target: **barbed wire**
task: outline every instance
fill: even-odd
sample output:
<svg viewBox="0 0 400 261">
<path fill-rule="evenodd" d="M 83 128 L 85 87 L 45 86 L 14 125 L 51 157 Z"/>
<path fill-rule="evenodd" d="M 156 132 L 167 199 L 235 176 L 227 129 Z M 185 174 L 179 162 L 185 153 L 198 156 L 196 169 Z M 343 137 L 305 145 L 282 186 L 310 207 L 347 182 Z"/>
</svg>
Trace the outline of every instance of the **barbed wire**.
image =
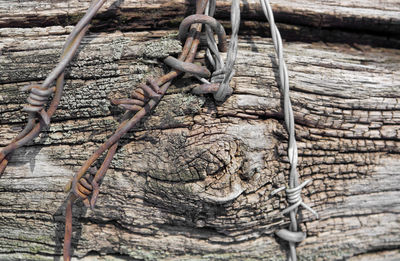
<svg viewBox="0 0 400 261">
<path fill-rule="evenodd" d="M 180 39 L 185 38 L 185 43 L 180 56 L 177 59 L 171 56 L 167 57 L 164 62 L 174 69 L 170 72 L 160 77 L 156 80 L 152 79 L 148 79 L 145 84 L 140 84 L 138 89 L 134 90 L 131 94 L 131 98 L 117 99 L 112 102 L 122 107 L 127 110 L 120 125 L 112 136 L 103 144 L 94 153 L 85 163 L 80 169 L 65 189 L 70 192 L 67 200 L 63 254 L 65 260 L 71 260 L 72 226 L 72 216 L 73 204 L 77 199 L 81 199 L 86 206 L 93 208 L 99 193 L 99 186 L 101 181 L 109 167 L 118 147 L 119 140 L 156 106 L 160 100 L 165 94 L 173 79 L 185 71 L 198 77 L 209 77 L 211 73 L 204 67 L 196 65 L 192 63 L 195 57 L 200 41 L 200 35 L 202 24 L 208 24 L 219 37 L 219 47 L 221 51 L 225 49 L 226 43 L 226 36 L 223 27 L 213 18 L 203 15 L 208 0 L 200 0 L 196 2 L 196 14 L 188 17 L 183 20 L 180 28 Z M 106 155 L 99 170 L 92 166 L 105 151 Z"/>
<path fill-rule="evenodd" d="M 22 88 L 23 91 L 31 91 L 27 100 L 28 104 L 23 107 L 23 111 L 28 112 L 28 121 L 25 127 L 10 144 L 3 148 L 0 153 L 0 175 L 3 173 L 7 166 L 11 155 L 15 150 L 25 145 L 39 135 L 42 129 L 50 124 L 50 120 L 59 105 L 64 89 L 64 82 L 65 70 L 68 65 L 75 55 L 81 42 L 89 27 L 90 21 L 106 1 L 107 0 L 94 0 L 91 3 L 86 13 L 74 28 L 67 38 L 62 50 L 61 58 L 59 62 L 53 70 L 49 74 L 41 85 L 32 85 Z M 46 111 L 45 107 L 48 102 L 48 100 L 53 93 L 53 98 Z M 55 82 L 56 81 L 55 87 L 48 88 Z"/>
<path fill-rule="evenodd" d="M 273 42 L 279 69 L 280 89 L 283 96 L 283 101 L 285 125 L 289 135 L 288 156 L 290 165 L 289 184 L 289 188 L 282 187 L 272 192 L 271 195 L 273 195 L 284 189 L 286 190 L 286 195 L 290 206 L 283 211 L 282 214 L 289 213 L 290 219 L 290 223 L 289 230 L 285 229 L 282 229 L 276 232 L 277 236 L 289 242 L 289 246 L 290 250 L 288 259 L 291 261 L 296 261 L 297 259 L 295 244 L 296 243 L 300 242 L 306 238 L 306 233 L 298 231 L 297 217 L 298 206 L 302 206 L 313 213 L 318 219 L 318 214 L 303 202 L 302 201 L 300 193 L 302 188 L 312 181 L 308 180 L 299 185 L 299 177 L 297 172 L 298 152 L 295 136 L 295 127 L 294 116 L 289 94 L 289 80 L 287 67 L 283 55 L 283 46 L 280 33 L 275 23 L 272 9 L 268 0 L 260 0 L 263 11 L 270 25 L 271 35 Z"/>
</svg>

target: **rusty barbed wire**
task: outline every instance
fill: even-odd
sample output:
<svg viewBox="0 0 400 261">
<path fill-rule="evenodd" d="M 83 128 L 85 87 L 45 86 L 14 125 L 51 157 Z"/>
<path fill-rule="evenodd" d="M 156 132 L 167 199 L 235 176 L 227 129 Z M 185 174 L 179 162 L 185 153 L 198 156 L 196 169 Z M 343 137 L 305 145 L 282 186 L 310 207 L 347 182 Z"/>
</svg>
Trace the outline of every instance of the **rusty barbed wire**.
<svg viewBox="0 0 400 261">
<path fill-rule="evenodd" d="M 156 79 L 149 79 L 130 94 L 131 98 L 117 99 L 112 100 L 112 103 L 121 107 L 127 110 L 122 119 L 122 121 L 113 135 L 103 144 L 99 147 L 80 169 L 67 186 L 65 190 L 70 191 L 67 202 L 65 226 L 64 245 L 63 252 L 65 261 L 71 260 L 72 218 L 73 203 L 80 198 L 87 207 L 94 208 L 99 192 L 99 185 L 110 165 L 119 143 L 119 139 L 131 129 L 146 115 L 154 108 L 165 94 L 173 79 L 185 71 L 198 77 L 208 77 L 212 74 L 205 67 L 193 64 L 194 59 L 200 42 L 200 35 L 203 23 L 209 24 L 215 31 L 219 38 L 219 44 L 221 51 L 226 50 L 226 37 L 225 30 L 215 19 L 205 18 L 203 14 L 206 8 L 208 0 L 196 0 L 196 14 L 181 22 L 185 25 L 180 26 L 181 38 L 185 35 L 185 44 L 179 57 L 175 58 L 170 56 L 163 61 L 174 70 Z M 107 153 L 101 167 L 96 171 L 91 167 L 105 151 Z"/>
<path fill-rule="evenodd" d="M 115 99 L 111 101 L 114 105 L 118 105 L 124 109 L 135 113 L 141 110 L 148 101 L 153 98 L 160 98 L 161 93 L 160 92 L 160 87 L 154 79 L 148 79 L 145 84 L 139 85 L 139 88 L 130 93 L 131 98 Z"/>
<path fill-rule="evenodd" d="M 270 25 L 270 29 L 279 69 L 280 89 L 283 96 L 283 101 L 285 125 L 289 135 L 288 153 L 288 157 L 290 165 L 289 184 L 289 188 L 283 187 L 273 191 L 270 195 L 273 195 L 285 189 L 289 207 L 282 211 L 282 215 L 289 213 L 290 221 L 289 229 L 281 229 L 276 232 L 277 236 L 289 242 L 289 250 L 288 261 L 297 261 L 296 248 L 296 243 L 300 242 L 306 238 L 306 233 L 298 230 L 297 214 L 299 206 L 302 206 L 308 210 L 318 218 L 319 218 L 318 214 L 302 201 L 301 194 L 302 189 L 312 181 L 308 180 L 299 185 L 299 176 L 297 171 L 298 153 L 297 145 L 295 137 L 295 127 L 294 116 L 289 94 L 289 80 L 287 67 L 283 55 L 283 46 L 280 33 L 275 23 L 272 9 L 268 0 L 260 0 L 263 11 Z"/>
<path fill-rule="evenodd" d="M 42 87 L 43 86 L 35 85 L 30 85 L 32 86 L 27 86 L 23 88 L 22 87 L 22 91 L 30 91 L 30 95 L 27 99 L 28 105 L 23 106 L 23 111 L 25 111 L 29 113 L 37 113 L 41 116 L 47 126 L 50 122 L 50 120 L 47 114 L 44 109 L 44 108 L 47 103 L 50 96 L 55 91 L 55 87 L 47 89 Z M 29 116 L 29 120 L 33 118 L 35 115 L 30 114 Z"/>
<path fill-rule="evenodd" d="M 59 105 L 63 93 L 64 83 L 64 73 L 65 69 L 75 55 L 81 42 L 89 27 L 90 21 L 106 1 L 107 0 L 93 0 L 90 5 L 86 13 L 74 28 L 67 38 L 62 50 L 61 58 L 59 62 L 46 78 L 41 85 L 32 85 L 22 88 L 22 91 L 30 91 L 29 97 L 27 99 L 28 104 L 24 106 L 22 110 L 28 112 L 28 121 L 25 127 L 10 144 L 3 148 L 0 153 L 0 175 L 3 173 L 9 162 L 12 152 L 25 145 L 39 135 L 42 129 L 50 124 L 50 120 Z M 51 95 L 53 95 L 53 98 L 46 111 L 45 107 L 48 102 Z M 55 87 L 50 87 L 54 82 L 56 81 Z"/>
</svg>

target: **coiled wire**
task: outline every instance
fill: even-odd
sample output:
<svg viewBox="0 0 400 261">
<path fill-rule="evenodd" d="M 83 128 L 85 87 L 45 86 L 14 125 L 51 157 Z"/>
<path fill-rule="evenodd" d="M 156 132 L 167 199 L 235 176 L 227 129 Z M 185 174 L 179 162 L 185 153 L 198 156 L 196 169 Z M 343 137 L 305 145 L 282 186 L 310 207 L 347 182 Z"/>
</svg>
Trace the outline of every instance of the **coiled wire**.
<svg viewBox="0 0 400 261">
<path fill-rule="evenodd" d="M 30 91 L 30 95 L 27 99 L 28 105 L 25 105 L 23 108 L 24 111 L 32 113 L 37 113 L 41 116 L 47 126 L 50 122 L 50 119 L 44 109 L 44 107 L 47 103 L 50 95 L 55 91 L 55 88 L 50 88 L 48 89 L 41 86 L 35 85 L 31 85 L 33 86 L 28 86 L 22 89 L 24 91 Z M 35 116 L 33 114 L 29 114 L 29 118 L 31 118 Z"/>
<path fill-rule="evenodd" d="M 150 99 L 159 98 L 161 97 L 160 87 L 154 79 L 148 79 L 145 84 L 140 84 L 138 89 L 135 90 L 130 93 L 131 98 L 115 99 L 112 100 L 112 103 L 124 109 L 135 113 L 139 111 L 144 108 L 144 106 Z"/>
<path fill-rule="evenodd" d="M 194 89 L 194 93 L 212 93 L 217 101 L 222 101 L 233 92 L 229 84 L 234 74 L 234 64 L 237 54 L 238 33 L 240 22 L 240 0 L 232 0 L 231 13 L 232 34 L 226 60 L 224 64 L 219 52 L 227 49 L 224 45 L 226 36 L 222 26 L 213 18 L 215 10 L 216 0 L 210 0 L 205 15 L 198 13 L 186 19 L 180 28 L 180 38 L 186 39 L 187 31 L 192 23 L 205 23 L 208 47 L 206 54 L 215 71 L 211 74 L 205 67 L 194 65 L 191 61 L 194 55 L 190 55 L 191 59 L 177 59 L 173 57 L 167 57 L 164 62 L 176 70 L 193 74 L 200 78 L 204 84 Z M 24 111 L 29 112 L 28 124 L 12 143 L 0 152 L 0 174 L 4 171 L 11 152 L 24 145 L 38 135 L 43 127 L 49 124 L 61 98 L 64 84 L 64 70 L 74 56 L 93 16 L 97 13 L 106 0 L 93 0 L 86 14 L 75 27 L 67 39 L 64 46 L 60 62 L 41 85 L 26 86 L 23 90 L 30 91 Z M 99 182 L 104 175 L 118 146 L 118 139 L 147 113 L 157 102 L 165 92 L 171 82 L 167 76 L 168 80 L 155 81 L 151 79 L 131 93 L 131 98 L 113 100 L 113 103 L 127 110 L 131 113 L 139 113 L 134 118 L 123 122 L 117 131 L 117 135 L 113 137 L 88 161 L 89 165 L 106 150 L 108 150 L 106 158 L 98 171 L 93 170 L 86 172 L 83 167 L 83 175 L 77 175 L 72 184 L 73 192 L 68 202 L 66 218 L 66 237 L 71 236 L 72 230 L 72 224 L 68 220 L 72 219 L 72 204 L 77 197 L 81 198 L 86 206 L 94 206 L 99 190 Z M 264 12 L 271 26 L 271 33 L 279 65 L 280 84 L 284 99 L 284 110 L 286 127 L 289 133 L 289 142 L 288 155 L 291 167 L 289 187 L 286 191 L 290 206 L 281 213 L 289 213 L 291 222 L 289 230 L 281 229 L 276 234 L 282 238 L 289 241 L 290 249 L 290 260 L 296 260 L 295 242 L 301 242 L 305 237 L 305 233 L 298 232 L 296 216 L 298 206 L 303 206 L 317 216 L 317 213 L 301 201 L 301 189 L 311 182 L 308 180 L 299 185 L 298 176 L 296 169 L 298 157 L 297 148 L 294 133 L 294 119 L 289 96 L 288 73 L 283 57 L 282 41 L 278 30 L 275 24 L 271 8 L 268 0 L 260 0 Z M 53 93 L 53 100 L 47 112 L 44 107 Z M 64 251 L 68 261 L 70 243 Z M 208 1 L 197 1 L 197 7 L 204 5 Z M 218 34 L 219 41 L 217 46 L 214 37 L 214 33 Z M 56 80 L 56 87 L 48 88 Z M 204 79 L 211 76 L 211 83 Z M 195 34 L 191 33 L 193 42 Z M 38 124 L 36 120 L 37 116 L 40 120 Z M 93 196 L 89 203 L 89 195 Z M 196 51 L 197 46 L 192 49 Z"/>
<path fill-rule="evenodd" d="M 289 188 L 286 189 L 286 195 L 290 206 L 283 211 L 282 214 L 289 213 L 290 219 L 290 223 L 289 230 L 285 229 L 279 230 L 276 235 L 289 242 L 290 254 L 289 252 L 288 260 L 293 261 L 297 260 L 295 245 L 295 243 L 300 242 L 307 236 L 304 232 L 298 232 L 298 228 L 296 216 L 297 214 L 298 206 L 302 206 L 313 213 L 318 219 L 318 214 L 303 202 L 301 198 L 301 189 L 312 181 L 308 180 L 299 185 L 299 179 L 297 171 L 298 153 L 295 137 L 295 125 L 293 112 L 289 94 L 289 84 L 288 71 L 283 56 L 283 46 L 281 37 L 278 29 L 275 23 L 272 9 L 268 0 L 260 0 L 263 11 L 270 25 L 271 35 L 276 53 L 279 70 L 280 86 L 281 93 L 283 94 L 283 100 L 285 125 L 289 134 L 288 155 L 290 165 Z M 271 195 L 273 195 L 286 188 L 285 187 L 272 191 Z"/>
</svg>

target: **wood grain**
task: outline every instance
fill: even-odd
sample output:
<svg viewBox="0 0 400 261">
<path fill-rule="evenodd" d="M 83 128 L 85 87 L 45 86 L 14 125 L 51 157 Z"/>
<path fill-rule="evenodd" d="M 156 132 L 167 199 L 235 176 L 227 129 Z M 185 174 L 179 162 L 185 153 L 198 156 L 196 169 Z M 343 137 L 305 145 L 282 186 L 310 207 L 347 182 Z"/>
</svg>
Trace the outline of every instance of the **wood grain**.
<svg viewBox="0 0 400 261">
<path fill-rule="evenodd" d="M 82 260 L 285 260 L 286 245 L 274 237 L 274 230 L 288 226 L 289 220 L 278 213 L 286 207 L 285 195 L 270 196 L 271 191 L 286 184 L 288 175 L 287 136 L 284 128 L 280 94 L 277 85 L 277 71 L 272 43 L 268 37 L 241 35 L 232 96 L 222 104 L 215 103 L 211 96 L 199 97 L 189 91 L 199 83 L 186 76 L 176 81 L 154 112 L 125 138 L 102 185 L 96 209 L 88 210 L 81 204 L 74 208 L 74 256 Z M 400 50 L 359 45 L 356 49 L 348 44 L 287 42 L 284 46 L 291 84 L 291 92 L 299 150 L 299 173 L 302 180 L 312 178 L 314 182 L 304 189 L 304 200 L 322 216 L 316 221 L 307 211 L 301 211 L 301 225 L 309 237 L 298 246 L 299 260 L 398 260 L 400 243 L 400 191 L 398 186 L 400 143 Z M 122 111 L 109 103 L 111 98 L 124 96 L 149 75 L 161 75 L 167 68 L 161 62 L 162 57 L 179 54 L 180 44 L 175 38 L 176 30 L 147 30 L 135 32 L 92 32 L 84 39 L 84 43 L 67 72 L 66 91 L 50 127 L 30 145 L 16 151 L 0 183 L 0 260 L 58 260 L 61 255 L 65 202 L 64 186 L 87 158 L 115 129 Z M 42 81 L 58 60 L 64 40 L 73 27 L 62 25 L 21 28 L 0 28 L 0 146 L 6 145 L 24 125 L 27 116 L 20 110 L 28 95 L 18 90 L 27 84 Z M 28 9 L 35 6 L 33 2 L 11 2 L 9 12 L 5 12 L 4 2 L 0 3 L 1 21 L 27 17 Z M 66 2 L 42 1 L 36 11 L 38 16 L 58 17 Z M 353 7 L 363 3 L 365 10 L 374 10 L 373 1 L 346 1 L 341 10 L 353 10 L 351 16 L 363 9 Z M 156 6 L 153 1 L 121 1 L 121 10 L 148 5 Z M 74 13 L 83 12 L 88 2 L 67 1 Z M 388 13 L 398 7 L 395 1 L 386 1 L 384 6 Z M 309 6 L 293 1 L 289 13 Z M 338 1 L 330 1 L 325 13 L 335 10 Z M 186 9 L 171 9 L 180 16 Z M 286 6 L 284 0 L 273 7 Z"/>
<path fill-rule="evenodd" d="M 365 44 L 381 47 L 400 48 L 400 0 L 382 0 L 378 1 L 358 0 L 345 1 L 333 0 L 328 1 L 310 0 L 281 1 L 273 0 L 271 2 L 277 22 L 281 23 L 280 30 L 283 38 L 292 41 L 300 41 L 313 42 L 317 41 Z M 170 1 L 165 0 L 155 1 L 143 0 L 139 1 L 127 0 L 118 0 L 116 1 L 108 1 L 94 20 L 92 31 L 113 31 L 117 29 L 122 31 L 155 30 L 177 28 L 185 16 L 192 13 L 195 1 L 174 0 Z M 59 26 L 73 25 L 81 18 L 90 4 L 90 0 L 51 1 L 52 0 L 12 1 L 0 0 L 0 28 L 15 28 Z M 267 24 L 258 0 L 246 0 L 241 3 L 242 14 L 241 35 L 257 35 L 268 36 Z M 224 25 L 229 28 L 229 19 L 230 1 L 217 1 L 217 10 L 216 17 L 221 20 Z"/>
</svg>

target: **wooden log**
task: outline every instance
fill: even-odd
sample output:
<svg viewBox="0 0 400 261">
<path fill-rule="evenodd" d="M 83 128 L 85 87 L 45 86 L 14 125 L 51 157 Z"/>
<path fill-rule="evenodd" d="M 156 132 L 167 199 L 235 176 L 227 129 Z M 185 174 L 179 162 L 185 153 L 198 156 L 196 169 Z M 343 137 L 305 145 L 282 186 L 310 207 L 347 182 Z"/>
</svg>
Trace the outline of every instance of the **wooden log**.
<svg viewBox="0 0 400 261">
<path fill-rule="evenodd" d="M 320 40 L 324 41 L 354 44 L 366 44 L 374 46 L 394 48 L 400 48 L 400 4 L 398 0 L 365 1 L 361 0 L 345 1 L 334 0 L 327 2 L 311 0 L 278 1 L 274 0 L 270 3 L 274 10 L 276 20 L 280 25 L 280 30 L 283 38 L 293 41 L 303 41 L 312 42 Z M 93 22 L 93 31 L 119 30 L 123 31 L 150 30 L 177 28 L 182 19 L 193 9 L 195 1 L 172 0 L 149 1 L 120 0 L 116 1 L 108 1 Z M 90 4 L 90 0 L 51 1 L 34 0 L 23 2 L 14 2 L 6 1 L 0 2 L 0 27 L 15 28 L 74 25 L 83 15 Z M 268 30 L 264 30 L 267 25 L 258 0 L 246 0 L 241 3 L 242 15 L 241 34 L 269 36 Z M 216 15 L 229 29 L 229 17 L 230 1 L 217 1 L 217 11 Z"/>
<path fill-rule="evenodd" d="M 126 136 L 104 180 L 96 208 L 90 211 L 81 204 L 74 208 L 74 257 L 83 260 L 285 260 L 287 244 L 274 237 L 274 230 L 288 226 L 288 219 L 280 214 L 287 204 L 284 193 L 271 197 L 271 191 L 288 183 L 287 134 L 283 126 L 283 118 L 273 46 L 270 39 L 262 35 L 241 35 L 233 85 L 234 93 L 225 103 L 215 103 L 211 96 L 198 97 L 189 91 L 200 83 L 187 77 L 177 80 L 151 115 Z M 318 221 L 307 211 L 301 210 L 301 227 L 309 236 L 297 247 L 300 260 L 399 260 L 400 232 L 400 192 L 398 184 L 400 141 L 400 51 L 396 49 L 374 48 L 364 45 L 350 46 L 342 43 L 288 42 L 284 45 L 289 74 L 299 151 L 299 173 L 301 180 L 314 179 L 303 191 L 304 201 L 315 209 L 321 217 Z M 85 39 L 79 53 L 67 70 L 66 91 L 50 127 L 29 145 L 16 151 L 7 170 L 0 178 L 0 260 L 57 260 L 61 255 L 66 195 L 63 188 L 80 166 L 115 129 L 123 111 L 110 104 L 110 98 L 124 97 L 149 75 L 161 75 L 167 68 L 160 62 L 163 57 L 178 54 L 181 47 L 175 36 L 176 30 L 157 30 L 147 25 L 137 32 L 113 31 L 113 24 L 103 27 L 109 11 L 103 11 L 94 30 Z M 87 8 L 89 1 L 48 2 L 33 1 L 22 3 L 0 4 L 0 130 L 0 146 L 4 146 L 14 138 L 26 122 L 26 115 L 20 110 L 28 96 L 19 89 L 30 83 L 41 82 L 57 62 L 65 39 L 72 28 L 69 23 L 56 18 L 79 16 Z M 380 21 L 370 33 L 376 37 L 379 30 L 385 35 L 392 34 L 389 28 L 395 27 L 399 17 L 387 18 L 399 11 L 399 3 L 388 1 L 380 5 L 358 1 L 352 7 L 345 1 L 335 7 L 310 8 L 315 0 L 303 5 L 282 1 L 272 6 L 293 15 L 312 13 L 330 14 L 339 20 L 346 14 L 357 22 Z M 169 19 L 174 13 L 179 17 L 192 12 L 191 5 L 183 1 L 123 1 L 108 3 L 105 9 L 136 15 L 136 25 L 150 21 L 149 14 L 162 7 L 169 6 L 169 14 L 156 22 Z M 220 1 L 221 17 L 227 17 L 227 3 Z M 357 30 L 356 26 L 343 20 L 341 31 L 348 27 Z M 372 8 L 386 11 L 373 17 Z M 255 11 L 243 9 L 245 18 Z M 254 0 L 243 6 L 253 8 Z M 125 26 L 119 19 L 116 24 Z"/>
</svg>

